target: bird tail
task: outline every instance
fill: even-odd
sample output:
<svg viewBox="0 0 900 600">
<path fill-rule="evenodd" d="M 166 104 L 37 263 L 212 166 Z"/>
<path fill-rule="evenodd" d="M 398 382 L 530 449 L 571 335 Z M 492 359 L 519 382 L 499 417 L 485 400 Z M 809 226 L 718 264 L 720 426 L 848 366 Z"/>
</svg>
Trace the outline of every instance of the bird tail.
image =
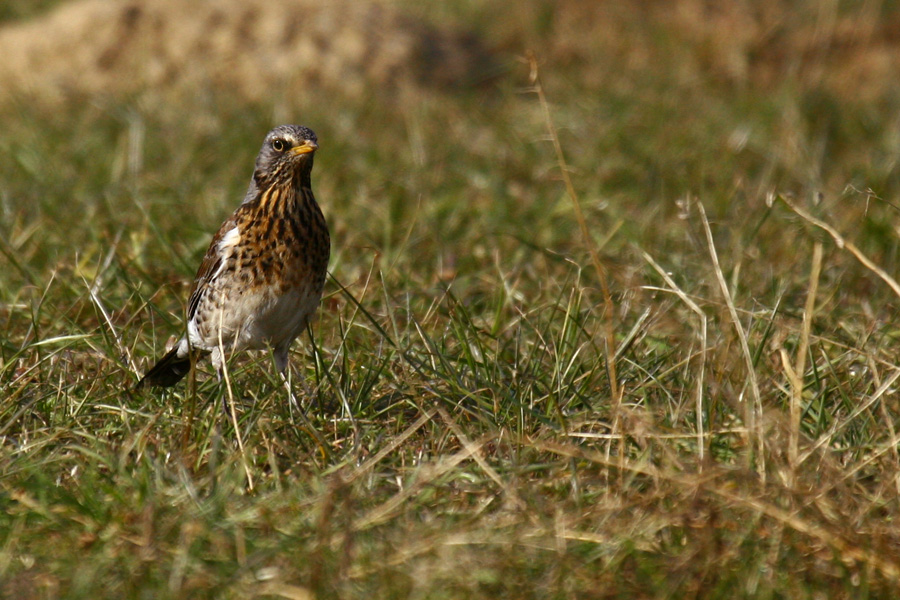
<svg viewBox="0 0 900 600">
<path fill-rule="evenodd" d="M 191 362 L 190 353 L 180 357 L 178 355 L 179 345 L 177 345 L 153 366 L 144 376 L 135 386 L 136 390 L 143 388 L 144 386 L 163 387 L 170 387 L 174 385 L 190 372 Z"/>
</svg>

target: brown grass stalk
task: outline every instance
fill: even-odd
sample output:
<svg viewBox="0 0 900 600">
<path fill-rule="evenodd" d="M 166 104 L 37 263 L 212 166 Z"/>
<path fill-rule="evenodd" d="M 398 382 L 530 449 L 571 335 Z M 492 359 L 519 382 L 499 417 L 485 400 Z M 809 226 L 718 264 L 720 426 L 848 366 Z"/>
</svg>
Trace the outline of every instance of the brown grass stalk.
<svg viewBox="0 0 900 600">
<path fill-rule="evenodd" d="M 607 272 L 591 235 L 576 192 L 569 175 L 569 168 L 564 155 L 557 131 L 553 122 L 549 104 L 542 86 L 536 56 L 529 52 L 530 82 L 540 101 L 549 135 L 554 147 L 561 175 L 568 195 L 571 201 L 583 240 L 591 257 L 592 263 L 597 274 L 605 306 L 605 356 L 608 370 L 611 395 L 616 404 L 620 399 L 620 391 L 617 379 L 615 358 L 616 350 L 614 319 L 614 305 L 609 288 Z"/>
<path fill-rule="evenodd" d="M 706 442 L 704 433 L 703 414 L 703 395 L 706 360 L 708 345 L 707 328 L 708 324 L 706 315 L 699 307 L 674 281 L 665 270 L 660 267 L 649 254 L 641 250 L 642 256 L 664 280 L 672 292 L 676 294 L 700 320 L 701 332 L 701 344 L 699 373 L 697 379 L 696 406 L 695 404 L 696 418 L 697 438 L 699 461 L 702 465 L 705 455 L 705 448 Z"/>
<path fill-rule="evenodd" d="M 748 380 L 753 398 L 753 404 L 746 412 L 747 424 L 749 431 L 756 435 L 757 451 L 757 470 L 764 481 L 765 473 L 765 460 L 764 445 L 759 421 L 762 411 L 761 395 L 752 357 L 746 335 L 741 324 L 736 308 L 720 265 L 706 212 L 702 203 L 698 201 L 697 203 L 708 245 L 708 249 L 718 283 L 739 340 L 746 368 Z"/>
<path fill-rule="evenodd" d="M 874 273 L 887 284 L 896 295 L 900 298 L 900 286 L 895 279 L 877 265 L 851 242 L 847 240 L 835 229 L 827 223 L 811 215 L 782 196 L 779 198 L 793 211 L 802 218 L 811 224 L 823 230 L 829 234 L 839 249 L 845 249 L 851 253 L 863 266 Z"/>
<path fill-rule="evenodd" d="M 496 438 L 496 434 L 488 434 L 476 443 L 468 445 L 464 449 L 450 457 L 439 460 L 434 464 L 422 466 L 415 480 L 399 492 L 387 500 L 371 509 L 362 517 L 354 521 L 352 528 L 356 531 L 364 530 L 389 520 L 406 501 L 418 493 L 426 486 L 445 474 L 453 470 L 456 466 L 480 452 L 484 445 Z"/>
<path fill-rule="evenodd" d="M 813 248 L 813 254 L 808 294 L 804 310 L 800 341 L 797 350 L 795 372 L 799 379 L 792 389 L 791 404 L 791 418 L 790 445 L 789 454 L 792 466 L 796 465 L 804 375 L 812 321 L 814 317 L 816 297 L 821 270 L 823 253 L 823 246 L 821 242 L 815 241 Z"/>
</svg>

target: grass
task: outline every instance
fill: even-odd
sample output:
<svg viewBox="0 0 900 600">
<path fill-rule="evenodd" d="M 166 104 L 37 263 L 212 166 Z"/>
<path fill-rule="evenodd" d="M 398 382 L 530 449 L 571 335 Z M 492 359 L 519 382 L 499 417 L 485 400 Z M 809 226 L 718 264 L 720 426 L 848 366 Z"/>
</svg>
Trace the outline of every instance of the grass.
<svg viewBox="0 0 900 600">
<path fill-rule="evenodd" d="M 507 14 L 499 4 L 455 3 L 419 11 L 427 18 L 468 24 L 498 48 L 537 49 L 548 113 L 529 82 L 529 66 L 509 58 L 503 77 L 483 89 L 419 89 L 291 104 L 290 118 L 314 128 L 322 142 L 313 181 L 335 240 L 331 273 L 318 322 L 292 353 L 293 385 L 304 412 L 291 407 L 267 355 L 235 356 L 229 370 L 237 427 L 219 408 L 229 391 L 203 366 L 195 385 L 138 394 L 125 392 L 180 330 L 188 284 L 213 232 L 241 198 L 260 139 L 285 109 L 276 89 L 270 103 L 251 104 L 229 95 L 76 99 L 52 110 L 24 99 L 3 106 L 0 154 L 0 596 L 21 598 L 371 598 L 894 598 L 900 576 L 897 323 L 897 144 L 898 95 L 888 82 L 875 100 L 844 95 L 803 70 L 768 83 L 717 77 L 718 59 L 734 49 L 721 39 L 694 41 L 686 24 L 608 7 L 624 34 L 574 37 L 564 11 L 537 2 Z M 629 39 L 640 40 L 651 59 L 621 61 Z M 605 299 L 592 251 L 609 275 L 610 300 Z M 583 237 L 573 200 L 579 205 L 590 238 Z M 788 18 L 783 36 L 805 33 Z M 571 195 L 561 179 L 560 158 L 572 183 Z"/>
</svg>

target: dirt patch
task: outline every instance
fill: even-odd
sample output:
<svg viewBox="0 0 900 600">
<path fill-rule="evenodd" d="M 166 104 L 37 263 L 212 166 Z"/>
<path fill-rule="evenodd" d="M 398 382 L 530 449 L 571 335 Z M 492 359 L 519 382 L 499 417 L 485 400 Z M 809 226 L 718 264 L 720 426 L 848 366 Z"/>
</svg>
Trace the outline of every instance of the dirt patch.
<svg viewBox="0 0 900 600">
<path fill-rule="evenodd" d="M 0 30 L 0 89 L 56 99 L 85 94 L 117 94 L 173 88 L 227 90 L 252 100 L 263 99 L 274 90 L 301 92 L 314 86 L 352 95 L 406 84 L 447 86 L 471 83 L 490 70 L 488 54 L 473 35 L 449 28 L 440 28 L 402 14 L 379 2 L 356 0 L 218 0 L 214 3 L 179 0 L 130 0 L 122 3 L 105 0 L 72 1 L 37 19 L 4 25 Z"/>
</svg>

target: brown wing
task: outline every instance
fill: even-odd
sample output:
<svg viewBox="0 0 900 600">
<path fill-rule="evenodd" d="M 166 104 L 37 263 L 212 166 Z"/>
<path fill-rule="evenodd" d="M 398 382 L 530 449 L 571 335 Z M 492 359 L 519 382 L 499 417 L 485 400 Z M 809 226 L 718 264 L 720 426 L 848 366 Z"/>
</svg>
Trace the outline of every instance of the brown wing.
<svg viewBox="0 0 900 600">
<path fill-rule="evenodd" d="M 226 233 L 236 226 L 236 219 L 234 214 L 224 222 L 213 238 L 205 256 L 198 270 L 193 283 L 188 303 L 187 318 L 189 322 L 193 318 L 201 299 L 221 265 L 223 258 L 223 254 L 219 248 L 220 242 Z"/>
</svg>

